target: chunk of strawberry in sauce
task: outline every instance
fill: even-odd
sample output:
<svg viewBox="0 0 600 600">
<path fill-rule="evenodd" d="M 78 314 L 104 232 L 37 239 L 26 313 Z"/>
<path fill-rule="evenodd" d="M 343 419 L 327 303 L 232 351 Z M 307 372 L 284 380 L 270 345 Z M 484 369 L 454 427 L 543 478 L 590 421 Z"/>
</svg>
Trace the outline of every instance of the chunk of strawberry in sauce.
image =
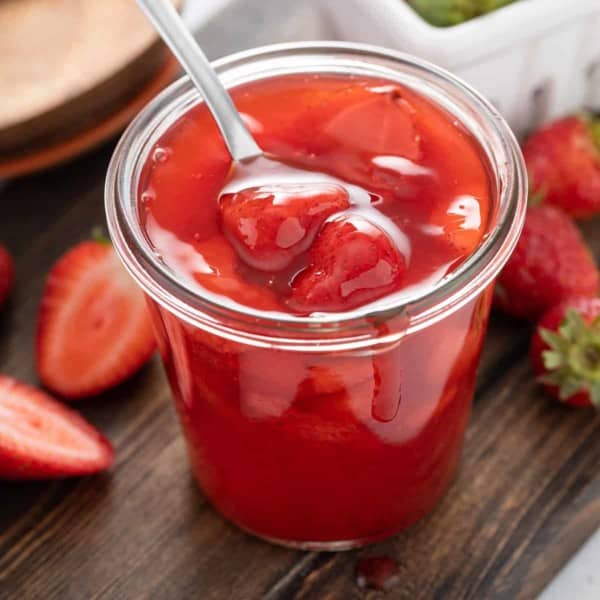
<svg viewBox="0 0 600 600">
<path fill-rule="evenodd" d="M 249 188 L 233 193 L 223 194 L 220 199 L 221 217 L 224 231 L 240 258 L 250 266 L 262 271 L 278 271 L 289 265 L 295 257 L 307 250 L 313 241 L 320 227 L 327 217 L 348 208 L 350 204 L 348 194 L 344 187 L 335 183 L 319 182 L 315 183 L 269 185 Z"/>
<path fill-rule="evenodd" d="M 406 263 L 403 256 L 385 231 L 362 216 L 353 214 L 339 217 L 325 224 L 311 248 L 309 266 L 296 277 L 292 284 L 292 295 L 290 299 L 290 307 L 299 312 L 332 311 L 341 311 L 348 310 L 375 300 L 395 290 L 405 270 Z"/>
<path fill-rule="evenodd" d="M 415 110 L 395 86 L 385 86 L 391 89 L 383 93 L 374 93 L 367 99 L 350 105 L 344 108 L 324 126 L 324 132 L 342 148 L 346 148 L 372 155 L 388 155 L 399 156 L 412 160 L 417 160 L 421 156 L 420 138 L 415 125 Z"/>
</svg>

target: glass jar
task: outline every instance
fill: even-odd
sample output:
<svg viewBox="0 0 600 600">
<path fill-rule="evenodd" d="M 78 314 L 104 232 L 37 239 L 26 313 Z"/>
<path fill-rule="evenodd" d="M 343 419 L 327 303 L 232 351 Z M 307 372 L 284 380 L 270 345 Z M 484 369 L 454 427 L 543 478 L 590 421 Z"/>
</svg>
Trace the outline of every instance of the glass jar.
<svg viewBox="0 0 600 600">
<path fill-rule="evenodd" d="M 274 542 L 309 549 L 344 549 L 369 543 L 396 533 L 430 511 L 446 491 L 456 471 L 471 404 L 476 372 L 489 314 L 494 279 L 515 246 L 525 216 L 527 183 L 519 146 L 504 121 L 489 103 L 454 76 L 423 61 L 393 51 L 353 44 L 311 43 L 267 47 L 231 56 L 214 64 L 228 88 L 267 77 L 296 73 L 331 73 L 386 78 L 416 90 L 455 116 L 477 140 L 488 163 L 493 197 L 489 227 L 480 246 L 465 262 L 433 288 L 400 304 L 389 302 L 376 310 L 363 307 L 342 315 L 332 313 L 311 317 L 263 313 L 251 308 L 225 306 L 176 275 L 151 248 L 140 223 L 138 200 L 140 175 L 158 138 L 176 121 L 201 100 L 186 78 L 176 82 L 151 102 L 124 133 L 110 164 L 106 188 L 106 206 L 111 237 L 124 265 L 145 292 L 195 475 L 207 497 L 222 514 L 245 530 Z"/>
</svg>

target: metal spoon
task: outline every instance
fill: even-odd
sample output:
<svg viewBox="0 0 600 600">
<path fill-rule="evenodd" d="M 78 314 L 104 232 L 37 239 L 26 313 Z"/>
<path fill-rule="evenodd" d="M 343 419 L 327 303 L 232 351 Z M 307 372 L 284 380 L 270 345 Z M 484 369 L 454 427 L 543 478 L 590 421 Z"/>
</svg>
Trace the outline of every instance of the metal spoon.
<svg viewBox="0 0 600 600">
<path fill-rule="evenodd" d="M 221 132 L 232 159 L 239 162 L 258 157 L 263 153 L 242 120 L 227 91 L 211 66 L 209 61 L 184 24 L 170 0 L 136 0 L 159 34 L 178 60 L 203 97 Z"/>
</svg>

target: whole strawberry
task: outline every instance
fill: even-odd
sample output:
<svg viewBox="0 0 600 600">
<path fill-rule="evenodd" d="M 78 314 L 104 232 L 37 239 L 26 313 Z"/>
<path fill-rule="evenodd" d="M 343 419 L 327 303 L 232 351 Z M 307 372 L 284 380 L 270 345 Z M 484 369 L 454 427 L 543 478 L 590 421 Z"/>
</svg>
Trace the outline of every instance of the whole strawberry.
<svg viewBox="0 0 600 600">
<path fill-rule="evenodd" d="M 577 297 L 563 302 L 546 312 L 540 321 L 532 339 L 531 348 L 531 356 L 535 371 L 548 391 L 562 401 L 575 406 L 594 406 L 600 409 L 600 298 Z"/>
<path fill-rule="evenodd" d="M 552 206 L 543 204 L 529 207 L 522 234 L 514 252 L 498 278 L 495 295 L 495 303 L 499 308 L 512 315 L 536 321 L 543 312 L 565 299 L 574 296 L 593 296 L 597 294 L 600 280 L 598 271 L 591 253 L 573 220 L 561 210 Z"/>
<path fill-rule="evenodd" d="M 600 212 L 600 119 L 594 119 L 585 115 L 564 118 L 553 122 L 533 133 L 524 144 L 523 151 L 529 173 L 530 185 L 533 192 L 543 197 L 543 202 L 561 207 L 567 213 L 577 218 L 588 217 Z"/>
<path fill-rule="evenodd" d="M 6 248 L 0 245 L 0 306 L 4 303 L 13 286 L 15 274 L 14 265 L 12 257 L 6 249 Z"/>
</svg>

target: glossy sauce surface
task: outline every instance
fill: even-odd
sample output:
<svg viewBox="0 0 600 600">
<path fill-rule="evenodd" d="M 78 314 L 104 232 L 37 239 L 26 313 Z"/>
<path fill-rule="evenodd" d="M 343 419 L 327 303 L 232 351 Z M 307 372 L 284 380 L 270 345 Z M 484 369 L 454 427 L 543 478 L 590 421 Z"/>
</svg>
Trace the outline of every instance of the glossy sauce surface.
<svg viewBox="0 0 600 600">
<path fill-rule="evenodd" d="M 173 125 L 157 144 L 140 185 L 140 209 L 148 237 L 159 255 L 176 273 L 224 303 L 235 303 L 261 310 L 303 314 L 346 311 L 384 298 L 413 295 L 432 287 L 473 252 L 485 233 L 490 207 L 490 186 L 486 165 L 476 143 L 456 120 L 421 96 L 389 81 L 328 75 L 294 76 L 269 79 L 238 87 L 231 94 L 260 146 L 273 157 L 233 166 L 211 118 L 204 106 L 197 107 Z"/>
</svg>

